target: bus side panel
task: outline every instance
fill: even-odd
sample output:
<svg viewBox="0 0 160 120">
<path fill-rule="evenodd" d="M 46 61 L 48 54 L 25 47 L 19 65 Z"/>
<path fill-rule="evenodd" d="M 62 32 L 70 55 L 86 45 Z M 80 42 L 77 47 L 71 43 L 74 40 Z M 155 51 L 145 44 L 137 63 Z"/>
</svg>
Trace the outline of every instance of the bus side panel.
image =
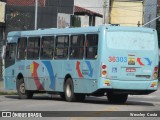
<svg viewBox="0 0 160 120">
<path fill-rule="evenodd" d="M 41 60 L 43 61 L 38 60 L 34 61 L 28 61 L 26 64 L 26 74 L 25 72 L 26 79 L 25 86 L 27 90 L 32 90 L 49 91 L 53 91 L 55 88 L 55 81 L 54 76 L 55 76 L 53 71 L 53 69 L 54 71 L 53 66 L 51 61 Z"/>
<path fill-rule="evenodd" d="M 59 66 L 58 69 L 59 70 L 61 70 L 57 73 L 58 77 L 58 81 L 56 81 L 56 91 L 63 91 L 64 77 L 65 79 L 66 75 L 70 75 L 73 81 L 74 85 L 74 92 L 77 93 L 91 93 L 97 89 L 97 77 L 96 66 L 96 60 L 69 60 L 65 62 L 57 62 L 57 63 L 58 67 L 60 64 L 62 67 L 60 68 Z M 58 74 L 58 73 L 62 73 L 63 74 Z M 61 69 L 62 68 L 64 69 Z"/>
<path fill-rule="evenodd" d="M 16 80 L 15 71 L 16 65 L 12 65 L 12 66 L 5 68 L 5 72 L 4 75 L 5 73 L 4 80 L 4 88 L 8 90 L 15 90 L 16 88 Z"/>
<path fill-rule="evenodd" d="M 17 76 L 21 74 L 23 77 L 25 81 L 25 60 L 16 60 L 16 64 L 15 67 L 16 65 L 15 74 L 15 80 L 19 77 Z"/>
</svg>

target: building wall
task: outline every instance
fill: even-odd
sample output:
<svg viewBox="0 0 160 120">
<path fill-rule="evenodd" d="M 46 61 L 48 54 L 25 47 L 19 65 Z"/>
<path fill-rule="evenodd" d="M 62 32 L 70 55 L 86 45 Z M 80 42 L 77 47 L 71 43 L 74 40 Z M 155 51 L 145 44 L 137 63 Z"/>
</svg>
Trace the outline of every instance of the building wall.
<svg viewBox="0 0 160 120">
<path fill-rule="evenodd" d="M 138 26 L 138 24 L 143 24 L 143 3 L 142 1 L 130 2 L 113 0 L 111 6 L 112 6 L 110 12 L 110 23 L 113 24 L 120 24 L 122 26 Z"/>
<path fill-rule="evenodd" d="M 19 1 L 19 2 L 13 5 L 12 6 L 13 2 L 10 6 L 10 4 L 7 5 L 7 9 L 6 18 L 7 18 L 6 34 L 10 31 L 23 30 L 30 30 L 34 29 L 35 8 L 34 3 L 29 5 L 24 6 L 24 2 L 23 1 Z M 43 6 L 39 5 L 38 9 L 38 13 L 37 28 L 56 28 L 57 26 L 57 19 L 58 13 L 74 14 L 73 13 L 74 0 L 44 0 L 46 1 L 45 6 Z"/>
<path fill-rule="evenodd" d="M 157 17 L 157 0 L 144 0 L 144 24 L 152 20 Z M 146 27 L 155 28 L 156 28 L 156 20 L 152 22 L 147 25 L 146 26 Z"/>
<path fill-rule="evenodd" d="M 160 47 L 160 17 L 158 20 L 157 18 L 156 24 L 156 28 L 158 35 L 158 43 L 160 49 Z M 157 5 L 158 3 L 157 8 L 157 16 L 160 16 L 160 0 L 157 0 Z M 159 48 L 159 57 L 160 55 L 160 50 Z"/>
<path fill-rule="evenodd" d="M 160 0 L 157 0 L 157 15 L 160 16 Z"/>
<path fill-rule="evenodd" d="M 0 5 L 1 3 L 0 8 L 0 82 L 1 82 L 3 73 L 2 66 L 3 66 L 2 61 L 1 52 L 2 54 L 3 39 L 5 36 L 4 36 L 5 22 L 5 14 L 4 5 L 6 4 L 6 0 L 0 0 Z"/>
<path fill-rule="evenodd" d="M 74 5 L 76 5 L 82 7 L 83 7 L 92 11 L 99 13 L 103 15 L 104 11 L 103 13 L 103 6 L 104 0 L 74 0 Z M 106 0 L 107 2 L 106 17 L 106 23 L 110 22 L 108 20 L 108 18 L 107 20 L 109 13 L 108 15 L 109 11 L 109 6 L 108 8 L 109 4 L 109 1 L 111 0 Z M 103 18 L 96 17 L 96 21 L 95 25 L 99 25 L 103 24 Z M 86 22 L 89 18 L 87 16 L 83 16 L 81 21 L 82 27 L 84 23 L 84 27 L 86 23 Z"/>
<path fill-rule="evenodd" d="M 5 9 L 6 3 L 5 2 L 1 2 L 0 0 L 0 23 L 4 23 L 5 21 Z"/>
<path fill-rule="evenodd" d="M 137 20 L 138 22 L 140 20 L 140 21 L 140 24 L 143 25 L 148 22 L 154 19 L 155 17 L 156 19 L 157 13 L 157 0 L 110 0 L 114 3 L 119 2 L 123 3 L 124 4 L 119 4 L 119 6 L 115 7 L 116 6 L 111 6 L 111 23 L 116 23 L 114 22 L 118 23 L 118 22 L 121 23 L 123 22 L 126 23 L 121 25 L 128 25 L 137 26 Z M 146 27 L 154 28 L 155 30 L 156 26 L 156 20 L 146 25 Z M 136 4 L 139 2 L 141 2 L 143 3 L 143 7 L 139 7 L 141 6 Z M 128 4 L 133 4 L 131 5 L 130 6 L 130 7 L 125 6 Z M 118 17 L 116 16 L 124 16 L 120 18 L 120 17 L 116 18 Z M 141 21 L 140 18 L 141 20 L 141 14 L 142 15 L 142 19 Z M 127 24 L 127 23 L 131 23 L 132 24 Z M 113 9 L 117 9 L 118 10 L 115 10 Z M 115 19 L 114 17 L 115 14 Z M 113 5 L 115 4 L 111 4 Z M 114 12 L 112 11 L 114 10 Z M 137 19 L 136 17 L 137 15 Z M 134 22 L 135 20 L 135 24 Z M 114 21 L 113 20 L 114 18 Z"/>
</svg>

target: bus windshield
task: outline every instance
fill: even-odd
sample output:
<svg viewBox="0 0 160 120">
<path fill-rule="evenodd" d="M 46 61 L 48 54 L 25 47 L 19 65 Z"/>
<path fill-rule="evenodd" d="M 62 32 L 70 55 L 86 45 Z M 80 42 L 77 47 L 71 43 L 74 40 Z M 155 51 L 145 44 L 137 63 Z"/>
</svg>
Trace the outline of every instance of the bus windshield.
<svg viewBox="0 0 160 120">
<path fill-rule="evenodd" d="M 154 35 L 153 33 L 141 32 L 130 32 L 126 31 L 112 32 L 112 31 L 107 33 L 107 45 L 108 47 L 113 49 L 128 50 L 145 50 L 150 51 L 155 49 L 155 44 Z"/>
</svg>

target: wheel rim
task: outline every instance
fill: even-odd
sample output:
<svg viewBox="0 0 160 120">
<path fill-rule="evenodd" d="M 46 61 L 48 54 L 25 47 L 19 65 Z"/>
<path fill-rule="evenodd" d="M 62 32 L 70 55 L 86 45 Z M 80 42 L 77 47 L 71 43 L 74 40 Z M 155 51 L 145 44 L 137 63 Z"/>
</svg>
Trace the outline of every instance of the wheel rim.
<svg viewBox="0 0 160 120">
<path fill-rule="evenodd" d="M 67 85 L 66 89 L 66 93 L 67 97 L 71 97 L 71 86 L 69 85 Z"/>
<path fill-rule="evenodd" d="M 20 85 L 20 92 L 24 94 L 25 92 L 25 88 L 24 83 Z"/>
</svg>

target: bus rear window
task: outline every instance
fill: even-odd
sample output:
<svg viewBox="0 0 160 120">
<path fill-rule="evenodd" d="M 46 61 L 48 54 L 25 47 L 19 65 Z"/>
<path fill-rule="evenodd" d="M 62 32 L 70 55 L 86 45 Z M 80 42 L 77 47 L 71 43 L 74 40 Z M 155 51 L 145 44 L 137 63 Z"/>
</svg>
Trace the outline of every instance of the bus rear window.
<svg viewBox="0 0 160 120">
<path fill-rule="evenodd" d="M 107 46 L 110 48 L 114 49 L 129 50 L 154 50 L 155 46 L 154 34 L 150 33 L 138 32 L 127 32 L 123 31 L 117 32 L 117 31 L 115 32 L 108 32 L 107 35 Z"/>
</svg>

